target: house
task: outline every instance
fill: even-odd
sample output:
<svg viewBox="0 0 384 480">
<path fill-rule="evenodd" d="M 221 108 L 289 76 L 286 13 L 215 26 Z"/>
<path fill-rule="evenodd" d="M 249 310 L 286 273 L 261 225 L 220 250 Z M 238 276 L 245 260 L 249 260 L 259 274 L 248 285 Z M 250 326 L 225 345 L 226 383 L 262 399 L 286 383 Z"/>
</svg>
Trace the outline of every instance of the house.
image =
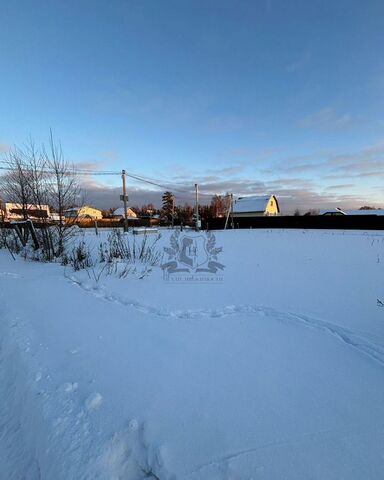
<svg viewBox="0 0 384 480">
<path fill-rule="evenodd" d="M 240 197 L 234 202 L 233 209 L 233 218 L 245 218 L 263 216 L 274 216 L 280 213 L 279 205 L 277 199 L 274 194 L 269 196 L 256 196 Z"/>
<path fill-rule="evenodd" d="M 343 216 L 347 215 L 347 213 L 339 208 L 337 207 L 336 207 L 332 209 L 321 210 L 319 214 L 319 215 L 328 216 Z"/>
<path fill-rule="evenodd" d="M 124 207 L 119 207 L 112 213 L 113 218 L 117 218 L 120 219 L 125 218 L 124 211 Z M 137 216 L 136 214 L 131 208 L 127 207 L 127 218 L 131 220 L 136 219 L 137 221 Z"/>
<path fill-rule="evenodd" d="M 36 205 L 30 204 L 24 205 L 17 203 L 4 203 L 3 214 L 5 220 L 24 220 L 25 216 L 23 215 L 26 214 L 27 218 L 32 220 L 45 219 L 50 219 L 50 210 L 48 205 Z"/>
<path fill-rule="evenodd" d="M 382 209 L 372 209 L 350 210 L 341 210 L 341 209 L 337 207 L 333 209 L 323 210 L 320 213 L 320 215 L 332 216 L 339 215 L 340 215 L 357 216 L 355 215 L 364 216 L 368 215 L 373 216 L 383 216 L 384 214 L 384 210 Z"/>
<path fill-rule="evenodd" d="M 161 220 L 160 215 L 156 214 L 149 214 L 147 215 L 140 215 L 140 224 L 143 226 L 149 226 L 147 227 L 155 226 L 159 225 Z"/>
<path fill-rule="evenodd" d="M 382 209 L 362 209 L 360 210 L 347 210 L 346 213 L 348 215 L 359 215 L 382 216 L 384 215 L 384 210 Z"/>
<path fill-rule="evenodd" d="M 92 207 L 87 206 L 84 206 L 80 207 L 76 207 L 68 209 L 64 212 L 66 218 L 74 218 L 83 219 L 90 218 L 88 219 L 98 220 L 103 218 L 102 216 L 102 212 L 99 210 Z"/>
</svg>

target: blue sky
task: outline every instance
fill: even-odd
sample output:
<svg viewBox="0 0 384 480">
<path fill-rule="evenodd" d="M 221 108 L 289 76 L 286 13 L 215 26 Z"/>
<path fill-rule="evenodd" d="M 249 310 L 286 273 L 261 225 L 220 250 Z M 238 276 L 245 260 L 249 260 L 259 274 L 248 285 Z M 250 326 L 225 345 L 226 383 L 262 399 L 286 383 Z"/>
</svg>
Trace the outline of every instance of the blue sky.
<svg viewBox="0 0 384 480">
<path fill-rule="evenodd" d="M 287 211 L 297 206 L 303 209 L 337 205 L 354 207 L 367 204 L 384 206 L 384 119 L 382 114 L 384 105 L 384 4 L 383 0 L 357 1 L 280 0 L 244 1 L 223 0 L 49 1 L 1 0 L 0 57 L 0 149 L 5 151 L 9 145 L 21 143 L 30 135 L 38 142 L 46 141 L 51 127 L 62 143 L 67 157 L 83 166 L 99 169 L 117 170 L 122 169 L 159 180 L 181 192 L 179 201 L 189 198 L 190 188 L 198 181 L 206 194 L 232 191 L 236 194 L 273 193 L 281 196 L 281 204 Z M 119 176 L 84 178 L 90 201 L 101 206 L 118 205 Z M 131 183 L 132 203 L 157 200 L 160 193 L 145 184 Z"/>
</svg>

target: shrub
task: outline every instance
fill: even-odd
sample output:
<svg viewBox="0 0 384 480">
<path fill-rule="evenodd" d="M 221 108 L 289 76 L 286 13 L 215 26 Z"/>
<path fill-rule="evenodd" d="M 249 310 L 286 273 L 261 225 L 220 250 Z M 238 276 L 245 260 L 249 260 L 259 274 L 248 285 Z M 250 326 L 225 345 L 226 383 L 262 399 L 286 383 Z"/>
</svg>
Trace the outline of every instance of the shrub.
<svg viewBox="0 0 384 480">
<path fill-rule="evenodd" d="M 152 242 L 149 241 L 149 236 L 144 235 L 139 242 L 135 236 L 132 241 L 131 239 L 119 230 L 114 230 L 109 234 L 106 242 L 101 242 L 99 246 L 99 261 L 111 263 L 118 261 L 124 261 L 130 264 L 144 264 L 152 267 L 159 264 L 161 259 L 161 253 L 156 247 L 157 242 L 161 238 L 160 234 L 156 236 Z"/>
<path fill-rule="evenodd" d="M 76 271 L 89 268 L 93 266 L 93 263 L 90 250 L 87 246 L 83 240 L 80 243 L 73 247 L 69 253 L 64 253 L 62 256 L 62 260 L 61 264 L 65 266 L 70 265 Z"/>
</svg>

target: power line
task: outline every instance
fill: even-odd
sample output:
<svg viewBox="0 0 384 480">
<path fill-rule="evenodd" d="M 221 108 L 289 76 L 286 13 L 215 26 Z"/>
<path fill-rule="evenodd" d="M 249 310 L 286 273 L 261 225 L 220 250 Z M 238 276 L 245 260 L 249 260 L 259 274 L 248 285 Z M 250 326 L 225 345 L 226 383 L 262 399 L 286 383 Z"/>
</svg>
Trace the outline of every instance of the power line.
<svg viewBox="0 0 384 480">
<path fill-rule="evenodd" d="M 69 171 L 64 174 L 69 175 L 70 175 L 74 174 L 82 176 L 87 175 L 100 175 L 104 176 L 109 175 L 120 175 L 120 172 L 102 171 L 96 171 L 76 170 L 71 170 Z M 45 168 L 40 168 L 42 169 L 35 170 L 39 173 L 44 173 L 53 174 L 57 173 L 54 170 Z M 15 168 L 10 167 L 6 167 L 0 166 L 0 170 L 9 171 L 15 171 Z M 24 167 L 26 171 L 36 171 L 31 168 Z"/>
<path fill-rule="evenodd" d="M 158 187 L 165 190 L 171 190 L 171 191 L 182 195 L 177 195 L 177 198 L 186 200 L 190 200 L 194 193 L 191 187 L 191 191 L 178 188 L 173 185 L 166 185 L 155 180 L 136 174 L 128 174 L 127 172 L 126 176 L 134 180 Z M 68 171 L 67 175 L 92 176 L 121 176 L 121 171 L 101 170 L 78 169 L 75 168 Z M 55 174 L 56 172 L 51 168 L 50 168 L 44 166 L 39 169 L 39 173 Z M 8 166 L 0 166 L 0 170 L 7 171 L 14 171 L 15 168 Z M 199 192 L 201 196 L 211 197 L 216 194 Z M 34 171 L 30 166 L 23 163 L 19 164 L 29 170 Z M 0 159 L 0 163 L 8 165 L 10 163 Z"/>
<path fill-rule="evenodd" d="M 77 169 L 68 169 L 68 175 L 72 174 L 83 175 L 120 175 L 122 172 L 112 171 L 99 171 L 101 170 L 96 171 Z M 45 167 L 39 168 L 35 170 L 29 166 L 22 164 L 21 163 L 21 167 L 24 167 L 26 171 L 37 171 L 40 173 L 56 173 L 52 168 Z M 0 166 L 0 170 L 5 170 L 12 171 L 17 170 L 13 167 L 6 167 Z M 8 162 L 0 161 L 0 163 L 6 163 Z"/>
<path fill-rule="evenodd" d="M 175 192 L 182 193 L 188 193 L 193 194 L 193 191 L 182 190 L 170 184 L 166 185 L 157 180 L 134 173 L 130 174 L 126 173 L 126 176 L 135 180 L 150 184 L 154 186 L 164 189 L 170 189 Z M 73 173 L 80 175 L 101 175 L 99 176 L 108 175 L 121 175 L 121 171 L 101 170 L 81 169 L 73 168 L 69 174 Z M 51 168 L 43 166 L 39 170 L 40 172 L 55 173 Z M 28 169 L 32 170 L 29 165 L 24 163 L 20 162 L 20 165 Z M 1 170 L 9 170 L 11 171 L 15 168 L 9 167 L 0 167 Z M 9 162 L 4 161 L 0 159 L 0 163 L 9 165 Z M 202 194 L 203 195 L 211 195 L 209 194 Z"/>
</svg>

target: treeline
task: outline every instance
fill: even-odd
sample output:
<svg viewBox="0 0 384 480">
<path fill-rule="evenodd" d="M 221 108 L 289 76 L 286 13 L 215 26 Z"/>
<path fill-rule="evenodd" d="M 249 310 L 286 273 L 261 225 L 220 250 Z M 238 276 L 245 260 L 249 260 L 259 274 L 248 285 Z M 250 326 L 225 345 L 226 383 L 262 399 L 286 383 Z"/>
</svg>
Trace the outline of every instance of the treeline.
<svg viewBox="0 0 384 480">
<path fill-rule="evenodd" d="M 186 225 L 193 222 L 195 213 L 195 207 L 186 202 L 183 204 L 177 204 L 177 198 L 173 193 L 168 191 L 163 193 L 162 200 L 162 207 L 158 208 L 152 203 L 145 204 L 141 206 L 131 206 L 130 209 L 134 211 L 138 217 L 145 218 L 158 218 L 162 223 L 169 224 L 173 222 L 176 226 L 182 224 Z M 202 220 L 207 220 L 215 218 L 225 217 L 230 209 L 230 194 L 225 195 L 214 195 L 211 199 L 208 205 L 199 205 L 199 218 Z M 112 218 L 113 214 L 117 207 L 102 210 L 103 218 Z"/>
</svg>

